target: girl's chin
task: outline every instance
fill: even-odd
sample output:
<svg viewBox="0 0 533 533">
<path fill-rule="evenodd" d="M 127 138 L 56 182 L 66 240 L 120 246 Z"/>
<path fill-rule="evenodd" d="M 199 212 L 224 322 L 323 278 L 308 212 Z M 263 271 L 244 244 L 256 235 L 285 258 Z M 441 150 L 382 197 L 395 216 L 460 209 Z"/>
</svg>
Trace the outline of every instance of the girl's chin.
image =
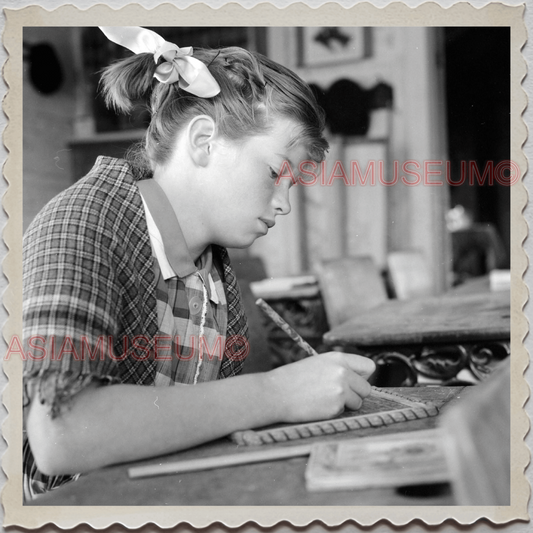
<svg viewBox="0 0 533 533">
<path fill-rule="evenodd" d="M 261 234 L 252 235 L 244 236 L 239 239 L 234 239 L 230 240 L 226 238 L 215 243 L 226 248 L 243 249 L 250 247 L 254 243 L 256 239 L 264 236 Z"/>
<path fill-rule="evenodd" d="M 236 243 L 228 247 L 239 249 L 245 249 L 249 247 L 254 243 L 257 238 L 262 237 L 262 235 L 258 236 L 245 242 Z"/>
</svg>

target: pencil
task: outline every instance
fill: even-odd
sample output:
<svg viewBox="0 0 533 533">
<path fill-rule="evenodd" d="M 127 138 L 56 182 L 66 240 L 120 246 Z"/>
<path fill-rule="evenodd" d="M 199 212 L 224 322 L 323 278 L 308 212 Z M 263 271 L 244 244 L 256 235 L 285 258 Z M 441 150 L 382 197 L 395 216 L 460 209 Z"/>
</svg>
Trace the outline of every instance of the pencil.
<svg viewBox="0 0 533 533">
<path fill-rule="evenodd" d="M 310 356 L 317 355 L 317 352 L 294 330 L 274 309 L 261 298 L 256 300 L 256 305 L 279 327 L 286 333 Z"/>
<path fill-rule="evenodd" d="M 286 333 L 310 356 L 317 355 L 317 353 L 293 328 L 268 304 L 261 298 L 256 300 L 256 305 L 261 308 L 264 313 L 279 327 Z M 371 395 L 375 397 L 390 399 L 392 395 L 386 391 L 372 387 Z"/>
</svg>

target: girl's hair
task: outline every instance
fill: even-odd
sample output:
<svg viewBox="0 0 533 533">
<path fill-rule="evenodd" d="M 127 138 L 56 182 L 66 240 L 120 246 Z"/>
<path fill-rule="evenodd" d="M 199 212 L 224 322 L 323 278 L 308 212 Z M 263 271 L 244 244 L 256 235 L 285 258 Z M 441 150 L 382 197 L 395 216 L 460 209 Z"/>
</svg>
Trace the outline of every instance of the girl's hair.
<svg viewBox="0 0 533 533">
<path fill-rule="evenodd" d="M 128 112 L 136 100 L 150 100 L 151 121 L 146 133 L 142 165 L 151 167 L 155 164 L 163 165 L 168 160 L 177 134 L 195 116 L 203 114 L 213 118 L 221 134 L 232 140 L 241 140 L 253 135 L 267 132 L 272 124 L 272 118 L 281 117 L 291 119 L 299 126 L 297 137 L 292 140 L 292 145 L 301 144 L 306 148 L 309 158 L 317 162 L 324 160 L 328 144 L 323 135 L 324 123 L 324 112 L 318 105 L 310 87 L 293 72 L 258 53 L 253 53 L 238 47 L 230 47 L 217 50 L 195 49 L 193 56 L 205 63 L 222 90 L 212 98 L 197 97 L 179 88 L 178 83 L 166 84 L 152 78 L 157 65 L 152 54 L 138 54 L 112 64 L 104 70 L 101 82 L 107 105 L 123 112 Z"/>
</svg>

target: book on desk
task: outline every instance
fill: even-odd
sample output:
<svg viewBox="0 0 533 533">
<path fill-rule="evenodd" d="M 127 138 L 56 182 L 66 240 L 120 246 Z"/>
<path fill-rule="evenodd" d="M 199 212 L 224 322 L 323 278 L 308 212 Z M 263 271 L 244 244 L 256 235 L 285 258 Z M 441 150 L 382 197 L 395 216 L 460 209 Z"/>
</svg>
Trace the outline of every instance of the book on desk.
<svg viewBox="0 0 533 533">
<path fill-rule="evenodd" d="M 311 491 L 332 490 L 342 490 L 428 484 L 449 482 L 450 478 L 445 452 L 443 448 L 444 437 L 441 429 L 431 429 L 399 434 L 385 435 L 340 441 L 333 441 L 316 443 L 312 447 L 309 461 L 305 472 L 306 488 Z"/>
<path fill-rule="evenodd" d="M 317 278 L 313 275 L 296 276 L 272 278 L 251 282 L 250 287 L 256 298 L 262 298 L 266 300 L 272 300 L 288 298 L 310 298 L 319 295 L 319 288 Z"/>
</svg>

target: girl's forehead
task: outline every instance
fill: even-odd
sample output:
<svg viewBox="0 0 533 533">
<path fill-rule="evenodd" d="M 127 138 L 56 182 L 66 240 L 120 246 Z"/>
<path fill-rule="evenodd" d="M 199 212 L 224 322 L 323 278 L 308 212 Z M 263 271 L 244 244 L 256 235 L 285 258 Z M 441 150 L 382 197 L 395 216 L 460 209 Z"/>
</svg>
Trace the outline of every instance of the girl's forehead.
<svg viewBox="0 0 533 533">
<path fill-rule="evenodd" d="M 296 123 L 294 120 L 282 117 L 271 118 L 269 127 L 263 132 L 250 136 L 246 138 L 234 141 L 236 145 L 240 146 L 240 151 L 251 151 L 258 157 L 279 160 L 289 160 L 296 165 L 301 161 L 309 159 L 309 147 L 302 142 L 302 126 Z"/>
</svg>

